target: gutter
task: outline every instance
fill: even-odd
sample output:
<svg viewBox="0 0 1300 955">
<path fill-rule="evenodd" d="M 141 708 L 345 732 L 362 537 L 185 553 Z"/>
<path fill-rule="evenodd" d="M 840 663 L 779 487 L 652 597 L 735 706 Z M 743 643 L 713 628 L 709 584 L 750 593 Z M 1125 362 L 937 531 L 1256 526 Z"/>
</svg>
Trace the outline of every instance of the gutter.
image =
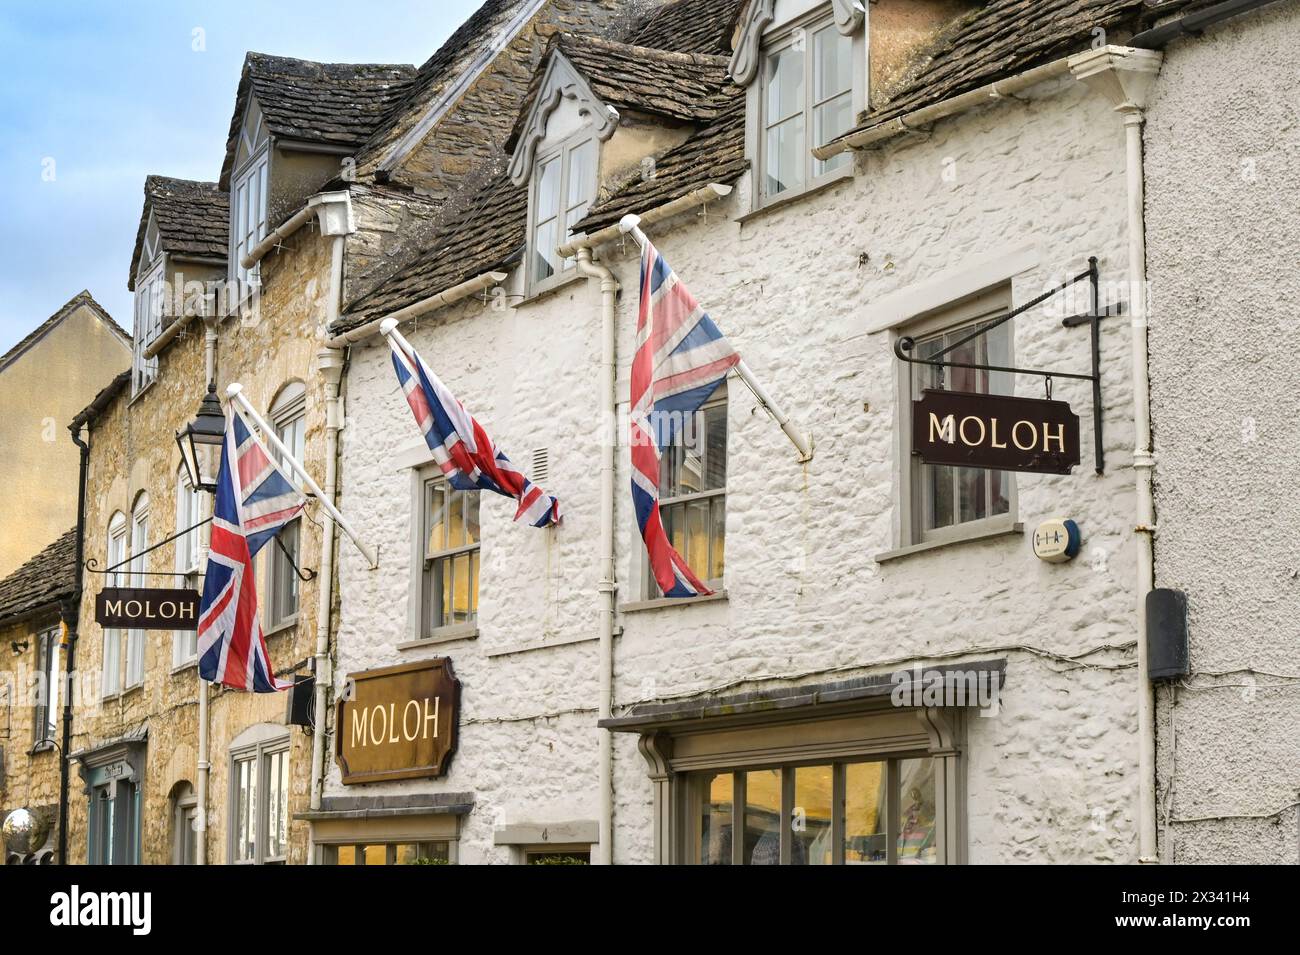
<svg viewBox="0 0 1300 955">
<path fill-rule="evenodd" d="M 731 185 L 712 183 L 646 212 L 640 216 L 640 224 L 651 225 L 690 210 L 727 197 L 734 190 Z M 557 251 L 564 258 L 574 257 L 579 249 L 592 249 L 616 239 L 621 240 L 626 235 L 619 222 L 590 234 L 583 233 L 575 236 L 567 243 L 558 247 Z"/>
<path fill-rule="evenodd" d="M 302 208 L 268 235 L 244 256 L 240 260 L 240 266 L 245 269 L 251 269 L 270 251 L 309 220 L 314 215 L 319 215 L 322 235 L 340 235 L 355 232 L 356 228 L 350 200 L 350 193 L 345 191 L 319 193 L 310 197 Z"/>
<path fill-rule="evenodd" d="M 504 282 L 508 273 L 497 271 L 488 271 L 450 288 L 328 339 L 325 344 L 328 348 L 339 349 L 360 341 L 378 332 L 381 324 L 390 319 L 401 323 L 427 313 L 459 302 L 485 289 Z"/>
<path fill-rule="evenodd" d="M 57 855 L 59 865 L 68 865 L 67 855 L 69 806 L 70 752 L 73 713 L 72 688 L 75 671 L 75 653 L 78 636 L 78 621 L 84 585 L 84 536 L 86 517 L 86 496 L 90 448 L 81 435 L 83 424 L 79 419 L 70 426 L 71 439 L 79 447 L 79 475 L 75 554 L 75 582 L 73 595 L 61 609 L 61 617 L 65 627 L 65 656 L 63 686 L 63 705 L 60 759 Z"/>
<path fill-rule="evenodd" d="M 824 161 L 849 150 L 858 150 L 990 102 L 1009 97 L 1048 80 L 1063 76 L 1070 72 L 1069 57 L 1064 57 L 1008 78 L 994 82 L 943 101 L 923 107 L 879 124 L 848 135 L 812 150 L 813 156 Z"/>
<path fill-rule="evenodd" d="M 1127 44 L 1133 48 L 1155 49 L 1183 36 L 1195 36 L 1208 27 L 1233 17 L 1251 12 L 1278 2 L 1278 0 L 1228 0 L 1222 3 L 1177 18 L 1135 35 Z"/>
</svg>

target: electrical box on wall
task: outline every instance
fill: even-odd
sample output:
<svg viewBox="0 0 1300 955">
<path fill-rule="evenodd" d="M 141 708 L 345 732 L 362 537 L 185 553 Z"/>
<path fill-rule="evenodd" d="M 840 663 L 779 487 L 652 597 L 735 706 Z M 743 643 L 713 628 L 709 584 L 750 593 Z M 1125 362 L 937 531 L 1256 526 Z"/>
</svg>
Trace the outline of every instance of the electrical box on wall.
<svg viewBox="0 0 1300 955">
<path fill-rule="evenodd" d="M 1153 681 L 1182 679 L 1190 675 L 1190 661 L 1186 595 L 1182 591 L 1158 587 L 1147 594 L 1145 607 L 1146 615 L 1149 678 Z"/>
</svg>

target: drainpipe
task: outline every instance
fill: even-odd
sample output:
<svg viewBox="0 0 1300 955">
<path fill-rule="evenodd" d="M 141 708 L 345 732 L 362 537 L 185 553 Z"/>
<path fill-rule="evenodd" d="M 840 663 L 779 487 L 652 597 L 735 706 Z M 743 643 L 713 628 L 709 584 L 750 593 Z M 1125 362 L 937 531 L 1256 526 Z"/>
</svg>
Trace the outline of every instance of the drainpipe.
<svg viewBox="0 0 1300 955">
<path fill-rule="evenodd" d="M 198 686 L 198 725 L 196 842 L 198 857 L 195 864 L 208 865 L 207 833 L 208 829 L 208 795 L 211 765 L 209 751 L 209 683 L 196 675 Z M 220 318 L 215 314 L 204 317 L 205 335 L 205 384 L 216 380 L 216 349 L 218 340 L 217 325 Z M 205 524 L 200 531 L 200 565 L 206 565 L 210 542 L 211 524 Z M 210 511 L 214 501 L 205 497 L 205 503 Z"/>
<path fill-rule="evenodd" d="M 616 298 L 619 286 L 613 274 L 607 267 L 593 263 L 591 247 L 587 246 L 576 249 L 576 266 L 580 273 L 599 282 L 601 294 L 601 357 L 599 381 L 602 438 L 600 464 L 600 539 L 598 592 L 600 596 L 599 621 L 599 689 L 598 718 L 603 721 L 611 716 L 613 689 L 613 638 L 615 621 L 617 584 L 615 576 L 614 535 L 614 472 L 617 431 L 615 384 L 616 340 Z M 613 769 L 612 731 L 606 729 L 599 732 L 599 845 L 596 863 L 604 865 L 612 865 Z"/>
<path fill-rule="evenodd" d="M 61 608 L 61 617 L 66 629 L 64 695 L 61 735 L 57 857 L 60 865 L 67 865 L 70 764 L 71 729 L 72 725 L 72 690 L 75 677 L 75 651 L 78 638 L 78 621 L 84 583 L 84 536 L 86 512 L 86 492 L 90 447 L 81 436 L 81 424 L 77 421 L 70 430 L 72 441 L 79 447 L 79 480 L 77 518 L 75 544 L 75 586 L 70 601 Z"/>
<path fill-rule="evenodd" d="M 1123 119 L 1125 130 L 1128 254 L 1128 273 L 1131 290 L 1132 371 L 1135 439 L 1133 458 L 1136 496 L 1137 571 L 1136 618 L 1138 661 L 1137 709 L 1139 748 L 1137 813 L 1140 863 L 1158 863 L 1156 817 L 1154 697 L 1149 672 L 1145 608 L 1145 598 L 1154 585 L 1153 539 L 1156 529 L 1152 490 L 1153 453 L 1151 437 L 1147 331 L 1148 325 L 1145 250 L 1143 147 L 1142 135 L 1143 113 L 1163 58 L 1161 53 L 1130 48 L 1107 47 L 1071 58 L 1071 70 L 1077 78 L 1109 99 Z"/>
</svg>

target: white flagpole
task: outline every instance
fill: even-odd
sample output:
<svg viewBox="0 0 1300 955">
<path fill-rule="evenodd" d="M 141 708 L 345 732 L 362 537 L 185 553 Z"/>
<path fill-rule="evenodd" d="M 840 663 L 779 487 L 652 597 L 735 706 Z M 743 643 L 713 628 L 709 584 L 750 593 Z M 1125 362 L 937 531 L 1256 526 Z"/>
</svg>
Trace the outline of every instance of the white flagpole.
<svg viewBox="0 0 1300 955">
<path fill-rule="evenodd" d="M 413 356 L 415 353 L 413 348 L 410 344 L 397 329 L 399 323 L 397 319 L 389 318 L 383 321 L 379 328 L 381 334 L 388 338 L 398 345 L 405 354 Z"/>
<path fill-rule="evenodd" d="M 228 397 L 239 404 L 248 417 L 259 427 L 263 436 L 291 467 L 314 494 L 318 502 L 330 515 L 338 526 L 344 531 L 368 562 L 372 571 L 378 567 L 377 555 L 373 549 L 362 541 L 352 527 L 288 449 L 242 394 L 242 384 L 232 383 L 225 389 Z"/>
<path fill-rule="evenodd" d="M 762 407 L 771 415 L 797 450 L 801 462 L 811 461 L 815 448 L 810 439 L 792 423 L 781 407 L 777 405 L 766 390 L 757 380 L 743 359 L 734 368 L 735 373 L 748 388 Z M 632 237 L 640 247 L 644 247 L 648 240 L 639 227 L 640 217 L 633 214 L 623 216 L 618 225 L 620 231 Z"/>
</svg>

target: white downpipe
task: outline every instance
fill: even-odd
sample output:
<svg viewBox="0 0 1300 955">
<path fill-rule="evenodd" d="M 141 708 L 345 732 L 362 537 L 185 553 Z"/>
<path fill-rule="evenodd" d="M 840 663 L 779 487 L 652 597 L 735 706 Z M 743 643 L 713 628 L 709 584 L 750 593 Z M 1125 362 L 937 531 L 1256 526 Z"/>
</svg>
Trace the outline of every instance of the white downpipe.
<svg viewBox="0 0 1300 955">
<path fill-rule="evenodd" d="M 211 765 L 209 755 L 208 709 L 209 703 L 209 685 L 196 673 L 198 688 L 198 724 L 196 841 L 197 845 L 197 865 L 207 865 L 208 794 Z M 215 380 L 216 370 L 216 349 L 218 338 L 214 317 L 205 321 L 205 384 Z M 204 524 L 200 532 L 200 564 L 205 566 L 210 545 L 210 524 Z M 200 495 L 210 513 L 213 502 L 207 495 Z"/>
<path fill-rule="evenodd" d="M 322 514 L 322 544 L 318 582 L 314 676 L 313 737 L 310 802 L 312 811 L 320 808 L 323 792 L 325 768 L 325 743 L 328 699 L 327 692 L 332 683 L 330 644 L 335 527 L 334 519 L 327 511 Z M 326 396 L 325 496 L 334 504 L 337 493 L 337 466 L 339 434 L 342 427 L 341 386 L 343 355 L 338 349 L 324 348 L 318 354 L 318 368 L 324 380 Z M 331 251 L 331 283 L 325 327 L 329 327 L 337 317 L 342 290 L 345 236 L 335 235 Z M 308 863 L 314 863 L 314 852 L 309 852 Z"/>
<path fill-rule="evenodd" d="M 1139 863 L 1157 863 L 1154 699 L 1149 674 L 1145 598 L 1154 586 L 1154 547 L 1155 519 L 1152 490 L 1154 461 L 1150 422 L 1151 411 L 1148 371 L 1148 321 L 1146 288 L 1142 111 L 1135 107 L 1125 112 L 1128 213 L 1128 267 L 1132 289 L 1132 377 L 1134 392 L 1135 445 L 1133 459 L 1136 488 L 1136 532 L 1138 539 L 1137 635 L 1139 692 L 1137 710 L 1139 737 Z"/>
<path fill-rule="evenodd" d="M 613 714 L 613 639 L 616 610 L 617 584 L 615 574 L 614 489 L 617 428 L 615 384 L 616 368 L 616 297 L 620 285 L 607 267 L 593 263 L 590 246 L 576 249 L 576 266 L 581 273 L 600 283 L 601 299 L 601 358 L 599 383 L 602 440 L 600 463 L 600 539 L 598 591 L 599 597 L 599 686 L 598 719 L 605 720 Z M 599 731 L 599 843 L 596 862 L 605 866 L 613 863 L 613 751 L 611 730 L 603 729 Z"/>
</svg>

